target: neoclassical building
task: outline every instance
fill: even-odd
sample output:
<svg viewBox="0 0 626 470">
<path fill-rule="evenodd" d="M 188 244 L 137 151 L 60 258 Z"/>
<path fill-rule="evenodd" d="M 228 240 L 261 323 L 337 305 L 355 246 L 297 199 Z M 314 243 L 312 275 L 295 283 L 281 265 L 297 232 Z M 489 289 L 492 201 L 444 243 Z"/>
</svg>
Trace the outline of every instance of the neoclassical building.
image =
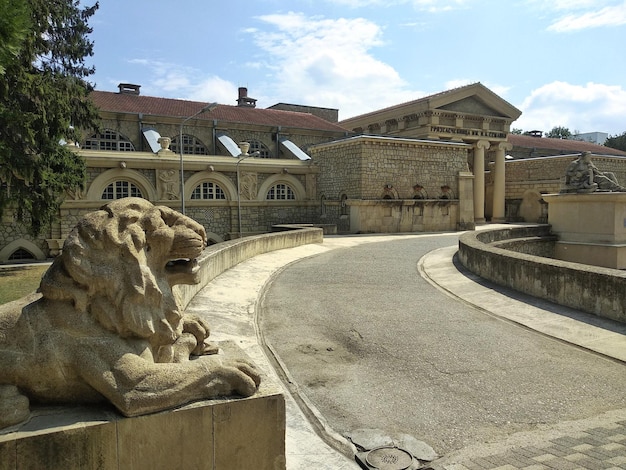
<svg viewBox="0 0 626 470">
<path fill-rule="evenodd" d="M 282 103 L 260 110 L 242 87 L 232 105 L 186 101 L 141 95 L 139 85 L 121 84 L 117 92 L 95 91 L 90 95 L 100 110 L 101 128 L 97 133 L 85 133 L 82 142 L 70 145 L 85 158 L 88 176 L 83 187 L 67 193 L 56 223 L 36 239 L 14 221 L 12 211 L 6 211 L 0 225 L 0 262 L 45 258 L 57 255 L 68 232 L 85 212 L 93 210 L 110 200 L 135 195 L 183 212 L 205 226 L 211 243 L 268 231 L 275 225 L 287 223 L 321 224 L 340 233 L 406 232 L 474 229 L 475 223 L 520 218 L 518 193 L 513 199 L 519 210 L 509 210 L 506 168 L 515 149 L 510 134 L 511 125 L 522 113 L 481 84 L 476 83 L 338 122 L 336 109 Z"/>
<path fill-rule="evenodd" d="M 584 141 L 544 138 L 539 130 L 527 135 L 510 134 L 511 123 L 520 116 L 521 112 L 479 83 L 476 83 L 338 122 L 340 125 L 358 134 L 379 135 L 425 139 L 429 141 L 464 142 L 472 147 L 468 150 L 468 164 L 474 179 L 474 219 L 475 223 L 506 221 L 547 222 L 547 205 L 542 198 L 543 194 L 560 192 L 567 165 L 583 151 L 594 153 L 594 162 L 602 169 L 615 173 L 619 180 L 626 182 L 626 152 Z"/>
<path fill-rule="evenodd" d="M 513 147 L 507 140 L 513 122 L 521 115 L 521 111 L 504 100 L 480 83 L 465 86 L 342 121 L 340 125 L 358 134 L 362 133 L 398 137 L 412 138 L 431 141 L 467 144 L 466 150 L 469 169 L 474 176 L 473 193 L 474 221 L 479 224 L 485 221 L 485 158 L 492 154 L 495 161 L 491 221 L 505 221 L 505 154 Z"/>
</svg>

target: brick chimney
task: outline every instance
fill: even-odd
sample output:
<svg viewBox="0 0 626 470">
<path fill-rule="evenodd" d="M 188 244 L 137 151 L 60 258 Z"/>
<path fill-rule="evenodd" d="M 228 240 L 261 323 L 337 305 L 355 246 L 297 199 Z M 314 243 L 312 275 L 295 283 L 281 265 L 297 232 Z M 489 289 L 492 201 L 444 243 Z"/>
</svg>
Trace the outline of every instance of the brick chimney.
<svg viewBox="0 0 626 470">
<path fill-rule="evenodd" d="M 239 107 L 248 107 L 255 108 L 256 106 L 256 99 L 248 97 L 247 95 L 247 91 L 248 91 L 246 87 L 239 87 L 238 90 L 238 98 L 237 102 Z"/>
<path fill-rule="evenodd" d="M 126 83 L 120 83 L 118 86 L 120 95 L 121 94 L 125 94 L 140 95 L 140 89 L 141 85 L 132 84 Z"/>
</svg>

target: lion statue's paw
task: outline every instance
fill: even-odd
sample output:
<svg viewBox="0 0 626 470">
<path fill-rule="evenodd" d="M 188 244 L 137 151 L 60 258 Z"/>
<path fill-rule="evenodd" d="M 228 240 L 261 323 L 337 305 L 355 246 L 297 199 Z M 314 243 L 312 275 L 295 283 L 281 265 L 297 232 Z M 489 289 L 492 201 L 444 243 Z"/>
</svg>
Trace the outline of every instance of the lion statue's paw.
<svg viewBox="0 0 626 470">
<path fill-rule="evenodd" d="M 252 364 L 243 360 L 224 360 L 217 356 L 203 356 L 197 359 L 203 361 L 204 365 L 207 370 L 207 381 L 206 386 L 208 397 L 224 396 L 228 395 L 237 394 L 246 397 L 251 396 L 256 392 L 261 381 L 261 376 L 259 370 Z"/>
<path fill-rule="evenodd" d="M 194 348 L 191 352 L 191 355 L 197 356 L 215 354 L 218 352 L 218 347 L 207 341 L 207 340 L 210 335 L 210 329 L 208 323 L 197 315 L 189 314 L 185 314 L 183 317 L 183 334 L 188 333 L 193 335 L 196 340 L 196 344 Z"/>
</svg>

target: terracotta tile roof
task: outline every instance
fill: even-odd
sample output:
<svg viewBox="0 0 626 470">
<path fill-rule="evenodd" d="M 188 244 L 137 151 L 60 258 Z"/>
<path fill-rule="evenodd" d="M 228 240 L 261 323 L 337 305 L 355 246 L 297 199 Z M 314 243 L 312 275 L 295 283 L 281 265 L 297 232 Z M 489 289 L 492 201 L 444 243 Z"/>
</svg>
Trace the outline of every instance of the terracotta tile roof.
<svg viewBox="0 0 626 470">
<path fill-rule="evenodd" d="M 199 119 L 226 121 L 227 122 L 274 126 L 325 131 L 346 132 L 344 128 L 309 113 L 235 106 L 219 104 L 215 109 L 197 117 Z M 99 107 L 102 111 L 162 116 L 178 117 L 182 118 L 192 116 L 209 103 L 130 94 L 100 91 L 93 91 L 90 96 L 97 107 Z"/>
<path fill-rule="evenodd" d="M 562 153 L 565 154 L 570 154 L 588 151 L 595 154 L 608 155 L 626 156 L 626 152 L 608 147 L 588 142 L 572 140 L 537 137 L 515 134 L 509 134 L 508 141 L 516 147 L 530 148 L 543 149 L 554 151 L 554 154 Z"/>
</svg>

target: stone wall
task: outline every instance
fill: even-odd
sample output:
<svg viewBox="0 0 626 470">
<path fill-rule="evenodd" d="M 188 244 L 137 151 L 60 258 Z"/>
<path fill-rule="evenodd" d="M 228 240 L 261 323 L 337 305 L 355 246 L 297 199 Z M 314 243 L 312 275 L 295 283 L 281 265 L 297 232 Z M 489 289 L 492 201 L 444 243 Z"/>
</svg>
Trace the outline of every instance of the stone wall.
<svg viewBox="0 0 626 470">
<path fill-rule="evenodd" d="M 314 147 L 311 152 L 320 168 L 320 174 L 324 175 L 318 186 L 318 191 L 330 198 L 337 198 L 340 193 L 345 192 L 350 199 L 382 199 L 389 184 L 393 189 L 393 199 L 413 199 L 416 194 L 416 185 L 422 186 L 425 199 L 436 199 L 442 196 L 442 186 L 448 186 L 454 195 L 458 195 L 458 174 L 468 170 L 468 146 L 464 144 L 438 143 L 406 139 L 394 139 L 370 136 L 361 136 Z"/>
<path fill-rule="evenodd" d="M 511 160 L 506 162 L 506 198 L 519 198 L 523 196 L 524 191 L 531 187 L 545 193 L 558 193 L 562 186 L 568 165 L 580 155 L 567 155 L 535 158 L 522 160 Z M 626 182 L 626 170 L 625 159 L 620 157 L 598 156 L 593 156 L 593 162 L 600 171 L 614 173 L 620 182 Z"/>
<path fill-rule="evenodd" d="M 461 172 L 467 170 L 467 151 L 453 146 L 447 147 L 434 146 L 423 143 L 419 145 L 398 142 L 368 142 L 363 147 L 362 157 L 365 163 L 362 168 L 363 188 L 361 198 L 366 199 L 380 198 L 385 184 L 391 184 L 398 192 L 398 199 L 412 199 L 415 194 L 415 185 L 421 185 L 426 194 L 426 199 L 435 199 L 443 196 L 441 187 L 448 186 L 452 191 L 452 199 L 456 199 L 458 192 L 457 175 Z"/>
<path fill-rule="evenodd" d="M 505 188 L 506 212 L 508 221 L 547 222 L 547 208 L 541 198 L 542 194 L 558 193 L 563 188 L 566 169 L 571 162 L 577 158 L 579 154 L 566 155 L 532 158 L 527 158 L 523 160 L 510 160 L 506 162 L 506 183 Z M 622 157 L 600 156 L 593 156 L 593 162 L 600 171 L 614 173 L 619 181 L 626 183 L 626 160 Z M 487 185 L 492 185 L 491 179 L 487 178 Z"/>
<path fill-rule="evenodd" d="M 472 272 L 494 283 L 562 305 L 624 323 L 626 323 L 626 273 L 621 270 L 578 264 L 526 253 L 546 254 L 551 252 L 554 239 L 546 225 L 524 227 L 463 233 L 460 237 L 458 256 L 462 264 Z"/>
<path fill-rule="evenodd" d="M 348 139 L 329 144 L 324 145 L 322 149 L 314 146 L 311 150 L 311 155 L 318 166 L 323 177 L 318 180 L 318 193 L 330 201 L 335 200 L 339 200 L 342 194 L 356 198 L 361 194 L 362 181 L 360 177 L 362 163 L 361 154 L 362 150 L 360 145 L 356 144 L 353 139 Z"/>
</svg>

